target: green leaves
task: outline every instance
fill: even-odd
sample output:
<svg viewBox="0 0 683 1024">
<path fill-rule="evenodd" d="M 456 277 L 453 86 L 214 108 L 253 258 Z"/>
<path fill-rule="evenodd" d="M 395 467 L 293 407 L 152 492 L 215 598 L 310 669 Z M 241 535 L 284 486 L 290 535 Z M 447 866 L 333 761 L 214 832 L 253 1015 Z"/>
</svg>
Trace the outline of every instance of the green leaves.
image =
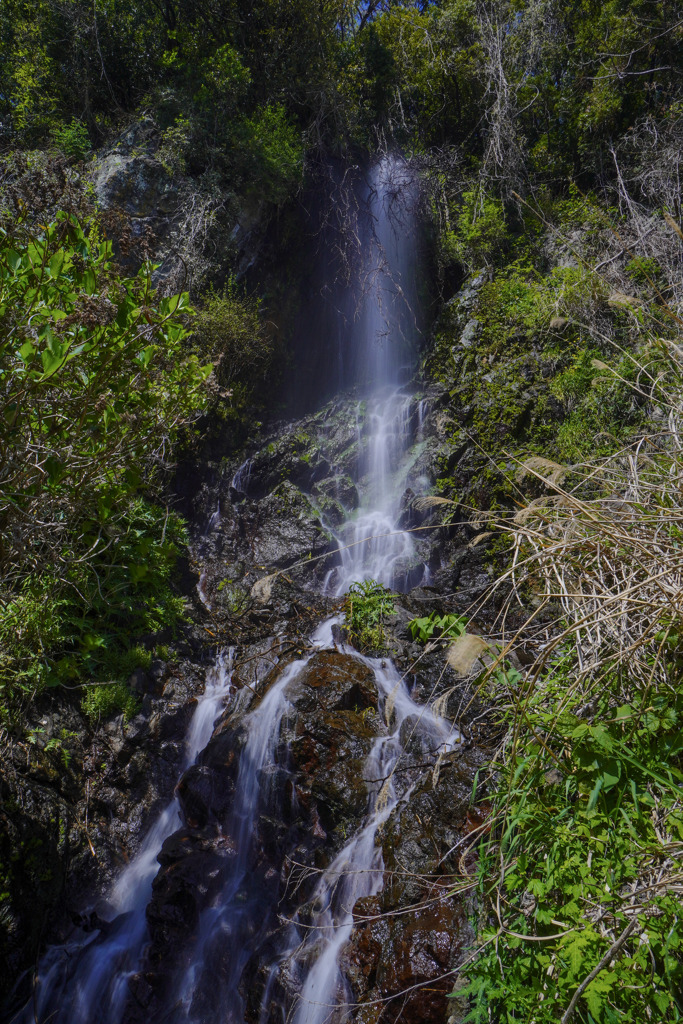
<svg viewBox="0 0 683 1024">
<path fill-rule="evenodd" d="M 52 256 L 49 262 L 49 271 L 50 275 L 54 280 L 58 279 L 61 273 L 65 258 L 64 250 L 60 249 Z"/>
<path fill-rule="evenodd" d="M 434 638 L 456 639 L 465 633 L 467 623 L 465 619 L 455 614 L 448 614 L 440 615 L 433 611 L 429 616 L 417 618 L 410 621 L 408 625 L 413 640 L 425 643 Z"/>
<path fill-rule="evenodd" d="M 353 642 L 357 644 L 361 650 L 381 650 L 384 645 L 384 632 L 383 625 L 385 617 L 394 613 L 394 604 L 389 590 L 375 580 L 367 580 L 362 582 L 352 584 L 344 600 L 344 610 L 347 629 Z"/>
<path fill-rule="evenodd" d="M 158 487 L 161 457 L 206 404 L 204 384 L 213 367 L 201 364 L 187 336 L 188 296 L 184 294 L 157 302 L 148 266 L 133 278 L 123 277 L 111 261 L 111 245 L 101 240 L 97 226 L 60 213 L 53 222 L 32 232 L 18 223 L 0 238 L 0 517 L 7 540 L 0 548 L 0 640 L 4 621 L 14 623 L 14 611 L 7 618 L 4 609 L 35 608 L 24 594 L 25 588 L 40 609 L 42 592 L 54 600 L 56 627 L 43 634 L 32 627 L 31 644 L 10 643 L 0 661 L 0 685 L 24 679 L 41 686 L 95 671 L 117 647 L 119 630 L 148 631 L 176 619 L 179 610 L 166 583 L 177 554 L 178 523 L 140 509 L 137 491 L 143 484 L 148 499 Z M 107 639 L 98 645 L 84 639 L 84 634 Z"/>
<path fill-rule="evenodd" d="M 10 248 L 4 255 L 6 263 L 10 268 L 12 272 L 16 274 L 21 264 L 21 256 L 17 252 Z"/>
<path fill-rule="evenodd" d="M 624 677 L 603 676 L 591 716 L 572 689 L 572 676 L 561 665 L 551 666 L 521 713 L 510 712 L 518 733 L 506 762 L 498 766 L 498 789 L 492 798 L 497 829 L 480 845 L 480 899 L 498 907 L 503 929 L 494 948 L 486 947 L 468 971 L 472 1021 L 493 1019 L 539 1024 L 557 1024 L 581 984 L 585 982 L 635 913 L 638 929 L 581 993 L 573 1019 L 574 1024 L 640 1024 L 645 1018 L 669 1023 L 682 1020 L 683 964 L 677 951 L 680 945 L 677 882 L 680 872 L 680 838 L 683 834 L 680 780 L 682 750 L 672 723 L 679 721 L 683 702 L 683 684 L 652 694 L 632 687 L 629 702 L 612 698 L 626 686 Z M 496 900 L 502 864 L 505 870 L 501 898 Z"/>
</svg>

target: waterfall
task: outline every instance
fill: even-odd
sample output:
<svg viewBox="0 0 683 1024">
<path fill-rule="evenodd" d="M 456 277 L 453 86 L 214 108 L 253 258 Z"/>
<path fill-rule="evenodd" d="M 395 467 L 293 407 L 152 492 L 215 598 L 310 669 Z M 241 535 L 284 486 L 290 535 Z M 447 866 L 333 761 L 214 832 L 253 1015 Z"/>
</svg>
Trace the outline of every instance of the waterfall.
<svg viewBox="0 0 683 1024">
<path fill-rule="evenodd" d="M 191 963 L 181 982 L 176 999 L 176 1021 L 195 1021 L 195 1000 L 205 997 L 207 989 L 213 989 L 210 1002 L 214 1002 L 220 990 L 221 1001 L 225 1000 L 225 1020 L 235 1024 L 243 1019 L 243 1003 L 238 988 L 242 972 L 256 942 L 257 923 L 261 913 L 262 894 L 255 892 L 248 877 L 248 868 L 257 815 L 268 783 L 267 769 L 275 763 L 275 754 L 282 718 L 287 708 L 287 688 L 305 668 L 308 658 L 290 663 L 247 721 L 247 741 L 241 753 L 235 803 L 225 830 L 236 850 L 236 856 L 217 902 L 204 913 L 200 922 L 198 939 L 191 957 Z M 227 949 L 229 958 L 227 971 L 223 972 L 218 992 L 217 978 L 212 975 L 211 965 L 215 954 L 219 957 Z"/>
<path fill-rule="evenodd" d="M 352 583 L 372 578 L 394 588 L 427 570 L 417 563 L 413 536 L 396 525 L 406 480 L 405 455 L 424 419 L 424 409 L 405 388 L 417 360 L 415 221 L 415 185 L 404 163 L 388 157 L 376 166 L 368 178 L 364 247 L 355 317 L 344 339 L 345 355 L 333 368 L 347 384 L 349 363 L 360 395 L 356 413 L 363 456 L 359 471 L 360 508 L 334 532 L 340 549 L 340 565 L 329 573 L 324 588 L 332 595 L 342 595 Z M 376 686 L 380 727 L 362 769 L 368 798 L 364 815 L 353 833 L 318 875 L 306 920 L 297 912 L 279 930 L 261 1000 L 260 1024 L 285 1020 L 305 1024 L 347 1019 L 351 995 L 338 958 L 353 932 L 353 905 L 381 890 L 384 867 L 377 832 L 412 790 L 395 784 L 395 772 L 409 741 L 418 733 L 434 757 L 461 742 L 457 729 L 414 700 L 391 662 L 367 658 L 334 642 L 335 619 L 328 619 L 310 637 L 314 649 L 339 651 L 367 668 Z M 308 667 L 310 653 L 288 662 L 242 720 L 244 742 L 240 751 L 234 802 L 220 836 L 234 853 L 217 892 L 202 910 L 160 1018 L 167 1024 L 243 1024 L 245 1017 L 244 971 L 263 940 L 267 921 L 276 913 L 271 894 L 250 876 L 259 819 L 266 808 L 272 769 L 278 768 L 280 736 L 291 709 L 289 695 Z M 48 950 L 41 962 L 31 1002 L 13 1019 L 18 1024 L 122 1024 L 131 977 L 142 968 L 149 937 L 146 914 L 162 844 L 180 825 L 180 803 L 175 797 L 157 818 L 137 854 L 115 884 L 109 898 L 106 923 L 99 932 Z M 215 719 L 231 691 L 232 657 L 227 655 L 210 672 L 187 735 L 184 771 L 210 741 Z M 254 462 L 248 458 L 231 478 L 231 496 L 235 502 L 245 500 Z M 270 998 L 283 972 L 297 984 L 287 1006 Z M 219 529 L 223 510 L 218 504 L 208 528 Z M 201 575 L 198 594 L 208 606 Z"/>
<path fill-rule="evenodd" d="M 409 738 L 417 731 L 427 736 L 434 750 L 447 752 L 460 742 L 460 735 L 457 729 L 411 699 L 406 685 L 390 662 L 361 657 L 353 652 L 356 657 L 371 668 L 377 684 L 381 711 L 392 723 L 391 731 L 375 740 L 365 766 L 365 772 L 369 793 L 367 816 L 361 827 L 321 875 L 312 902 L 320 908 L 312 924 L 301 935 L 294 926 L 294 939 L 284 958 L 295 957 L 304 963 L 311 958 L 312 964 L 305 976 L 293 1018 L 294 1024 L 323 1024 L 330 1019 L 334 1009 L 353 1002 L 339 967 L 339 954 L 350 937 L 353 926 L 353 909 L 359 899 L 376 894 L 381 889 L 384 867 L 380 848 L 375 844 L 378 830 L 394 811 L 400 800 L 410 799 L 410 788 L 399 797 L 394 784 L 394 773 L 404 749 L 400 736 L 403 724 L 410 718 L 414 718 Z"/>
<path fill-rule="evenodd" d="M 406 481 L 401 471 L 402 461 L 413 439 L 413 397 L 403 386 L 414 370 L 417 356 L 418 288 L 416 185 L 408 166 L 396 157 L 386 157 L 375 166 L 369 177 L 367 197 L 368 223 L 365 248 L 359 275 L 361 288 L 357 303 L 360 311 L 350 326 L 345 341 L 352 355 L 357 381 L 364 394 L 364 416 L 367 445 L 365 481 L 359 510 L 334 533 L 340 548 L 341 566 L 335 573 L 330 573 L 325 588 L 337 597 L 343 595 L 352 583 L 372 578 L 395 589 L 408 589 L 401 582 L 415 576 L 415 544 L 411 534 L 396 527 L 400 498 Z M 419 566 L 418 577 L 417 583 L 426 570 Z"/>
</svg>

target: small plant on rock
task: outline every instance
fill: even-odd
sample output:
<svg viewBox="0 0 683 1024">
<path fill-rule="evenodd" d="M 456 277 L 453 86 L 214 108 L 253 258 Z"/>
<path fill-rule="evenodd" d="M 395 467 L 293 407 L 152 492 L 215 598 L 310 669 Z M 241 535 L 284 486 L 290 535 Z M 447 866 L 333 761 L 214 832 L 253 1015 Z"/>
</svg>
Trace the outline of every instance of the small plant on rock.
<svg viewBox="0 0 683 1024">
<path fill-rule="evenodd" d="M 438 615 L 435 611 L 428 616 L 412 619 L 408 624 L 412 639 L 424 643 L 434 639 L 456 639 L 465 633 L 466 621 L 460 616 L 453 614 Z"/>
<path fill-rule="evenodd" d="M 362 650 L 381 650 L 385 647 L 384 624 L 385 618 L 394 612 L 394 604 L 389 590 L 375 580 L 365 580 L 351 585 L 344 601 L 344 611 L 347 629 L 351 640 Z"/>
</svg>

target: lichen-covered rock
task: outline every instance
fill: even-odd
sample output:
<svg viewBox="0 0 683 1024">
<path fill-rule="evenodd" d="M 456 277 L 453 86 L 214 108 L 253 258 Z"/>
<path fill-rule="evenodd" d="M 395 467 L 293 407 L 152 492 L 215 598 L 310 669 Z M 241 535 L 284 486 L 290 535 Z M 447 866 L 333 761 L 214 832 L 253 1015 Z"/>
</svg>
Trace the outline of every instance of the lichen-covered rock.
<svg viewBox="0 0 683 1024">
<path fill-rule="evenodd" d="M 103 208 L 122 207 L 131 218 L 148 220 L 156 223 L 161 219 L 171 217 L 177 211 L 178 197 L 178 188 L 166 169 L 161 163 L 149 155 L 129 153 L 119 150 L 113 150 L 98 159 L 93 174 L 94 189 L 99 203 Z"/>
<path fill-rule="evenodd" d="M 99 208 L 110 215 L 109 226 L 119 243 L 128 236 L 143 242 L 143 249 L 132 247 L 130 241 L 119 244 L 119 257 L 133 266 L 160 244 L 161 239 L 168 234 L 179 214 L 181 202 L 181 183 L 157 157 L 159 142 L 159 131 L 152 120 L 144 118 L 131 126 L 106 150 L 98 154 L 90 165 L 90 176 Z"/>
</svg>

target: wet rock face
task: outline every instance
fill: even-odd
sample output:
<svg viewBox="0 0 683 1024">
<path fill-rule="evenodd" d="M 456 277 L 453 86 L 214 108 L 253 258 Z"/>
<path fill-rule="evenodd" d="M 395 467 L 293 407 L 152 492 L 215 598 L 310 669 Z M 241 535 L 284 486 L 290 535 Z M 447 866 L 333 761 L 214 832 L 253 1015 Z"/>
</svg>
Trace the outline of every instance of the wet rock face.
<svg viewBox="0 0 683 1024">
<path fill-rule="evenodd" d="M 314 653 L 306 669 L 287 692 L 288 703 L 275 748 L 275 761 L 261 778 L 258 812 L 249 842 L 246 875 L 242 884 L 240 905 L 257 902 L 259 937 L 251 964 L 245 966 L 245 978 L 268 975 L 280 914 L 293 912 L 307 887 L 295 887 L 296 899 L 287 898 L 292 862 L 326 864 L 357 824 L 367 806 L 367 790 L 362 769 L 375 734 L 367 711 L 377 708 L 377 692 L 372 671 L 348 655 L 335 652 Z M 246 684 L 218 723 L 211 741 L 192 767 L 181 777 L 177 792 L 185 825 L 164 843 L 147 915 L 151 939 L 146 965 L 133 985 L 137 1004 L 142 1000 L 143 1010 L 130 1005 L 126 1021 L 158 1020 L 174 978 L 191 953 L 201 915 L 223 889 L 240 850 L 239 822 L 232 817 L 240 765 L 247 740 L 248 716 L 278 679 L 281 668 L 274 669 L 259 686 L 252 667 L 261 654 L 257 647 L 235 671 L 236 682 Z M 209 955 L 217 971 L 230 954 L 218 946 Z"/>
<path fill-rule="evenodd" d="M 372 672 L 354 658 L 335 652 L 321 652 L 312 659 L 304 675 L 298 680 L 290 696 L 297 712 L 294 728 L 287 728 L 284 737 L 288 743 L 290 763 L 296 782 L 298 797 L 312 806 L 326 833 L 344 833 L 361 819 L 367 806 L 368 792 L 363 776 L 363 770 L 376 730 L 377 691 Z"/>
<path fill-rule="evenodd" d="M 373 1015 L 381 1010 L 381 1021 L 405 1020 L 411 1024 L 442 1024 L 447 1019 L 454 979 L 450 973 L 461 960 L 464 947 L 474 938 L 468 918 L 473 908 L 467 895 L 459 897 L 450 893 L 476 868 L 472 856 L 467 856 L 472 823 L 469 808 L 473 774 L 485 761 L 485 753 L 465 743 L 441 762 L 439 772 L 415 768 L 430 757 L 416 742 L 402 763 L 412 782 L 411 794 L 382 827 L 378 835 L 385 867 L 383 888 L 378 895 L 358 902 L 354 908 L 355 927 L 350 941 L 342 953 L 343 968 L 349 980 L 354 999 L 363 1004 L 354 1017 L 358 1022 L 379 1019 Z M 416 722 L 406 718 L 405 731 L 415 733 Z"/>
<path fill-rule="evenodd" d="M 83 716 L 78 698 L 55 691 L 47 694 L 32 707 L 24 739 L 8 743 L 0 760 L 0 871 L 9 896 L 0 903 L 0 1012 L 20 972 L 35 963 L 39 944 L 49 935 L 52 941 L 62 941 L 78 926 L 87 925 L 92 913 L 118 873 L 134 855 L 151 821 L 172 795 L 184 749 L 185 736 L 195 693 L 203 687 L 204 669 L 186 662 L 182 667 L 166 667 L 152 682 L 158 693 L 143 695 L 141 713 L 127 724 L 120 715 L 94 725 Z M 16 1005 L 30 992 L 30 976 L 16 991 Z"/>
<path fill-rule="evenodd" d="M 259 503 L 255 519 L 255 531 L 251 544 L 253 558 L 258 564 L 275 568 L 285 567 L 309 555 L 314 557 L 332 549 L 332 539 L 321 525 L 320 514 L 302 492 L 289 481 L 285 481 Z"/>
<path fill-rule="evenodd" d="M 342 953 L 342 964 L 356 1000 L 367 1003 L 367 1008 L 361 1008 L 354 1018 L 360 1022 L 372 1020 L 406 1021 L 410 1024 L 442 1024 L 446 1019 L 449 993 L 454 985 L 448 971 L 457 965 L 458 955 L 471 934 L 468 928 L 466 912 L 463 907 L 454 908 L 452 898 L 445 896 L 440 901 L 438 888 L 433 885 L 427 908 L 413 910 L 403 907 L 400 917 L 383 916 L 380 898 L 374 897 L 358 902 L 354 909 L 356 925 L 351 942 Z"/>
<path fill-rule="evenodd" d="M 335 399 L 318 412 L 275 429 L 258 440 L 257 446 L 241 464 L 222 464 L 195 496 L 193 518 L 202 526 L 193 550 L 202 568 L 203 598 L 214 614 L 242 612 L 236 587 L 246 599 L 255 581 L 265 573 L 295 567 L 294 583 L 318 592 L 330 572 L 339 562 L 338 546 L 353 542 L 353 518 L 375 485 L 369 463 L 369 438 L 373 427 L 368 404 L 357 396 L 348 395 Z M 395 566 L 395 586 L 405 592 L 423 580 L 426 564 L 433 575 L 449 564 L 458 545 L 464 549 L 474 531 L 439 528 L 443 511 L 416 507 L 414 502 L 432 488 L 437 471 L 455 457 L 442 407 L 449 397 L 436 388 L 409 400 L 402 428 L 406 433 L 406 451 L 397 437 L 387 438 L 387 455 L 395 475 L 404 481 L 396 527 L 413 531 L 415 557 Z"/>
</svg>

